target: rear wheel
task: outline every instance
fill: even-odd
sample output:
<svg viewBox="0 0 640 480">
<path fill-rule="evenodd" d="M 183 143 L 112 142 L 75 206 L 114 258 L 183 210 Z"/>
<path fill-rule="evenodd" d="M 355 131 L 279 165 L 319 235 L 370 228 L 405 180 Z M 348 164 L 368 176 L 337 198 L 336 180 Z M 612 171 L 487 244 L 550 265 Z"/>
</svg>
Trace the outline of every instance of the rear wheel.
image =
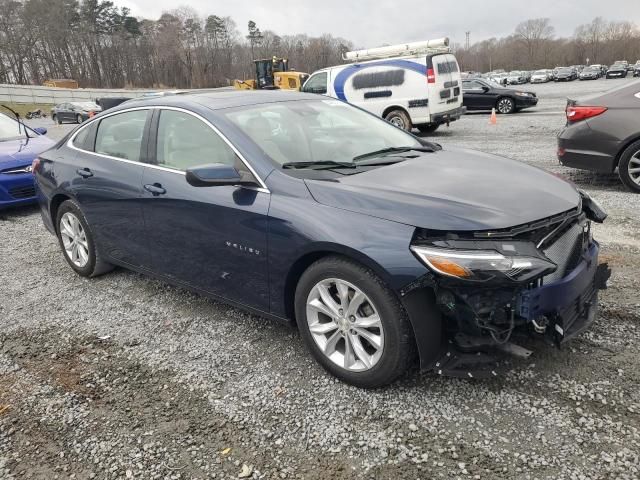
<svg viewBox="0 0 640 480">
<path fill-rule="evenodd" d="M 502 114 L 512 114 L 515 110 L 515 103 L 512 98 L 507 97 L 503 97 L 498 99 L 496 106 L 497 111 Z"/>
<path fill-rule="evenodd" d="M 632 144 L 624 150 L 620 158 L 619 165 L 619 175 L 623 183 L 627 188 L 636 193 L 640 193 L 640 140 Z"/>
<path fill-rule="evenodd" d="M 385 116 L 385 120 L 386 120 L 397 127 L 408 131 L 412 131 L 412 125 L 411 120 L 406 112 L 400 109 L 396 109 L 391 111 Z"/>
<path fill-rule="evenodd" d="M 79 113 L 76 117 L 76 120 L 78 124 L 82 123 L 83 122 L 83 118 Z"/>
<path fill-rule="evenodd" d="M 52 117 L 52 121 L 58 124 L 58 125 L 62 124 L 62 122 L 60 118 L 55 114 L 53 114 Z"/>
<path fill-rule="evenodd" d="M 429 134 L 434 132 L 439 128 L 440 124 L 424 124 L 422 125 L 418 125 L 417 127 L 420 132 L 424 134 Z"/>
<path fill-rule="evenodd" d="M 86 277 L 96 276 L 111 270 L 112 266 L 103 260 L 97 249 L 92 232 L 78 204 L 71 200 L 67 200 L 60 205 L 56 218 L 56 229 L 59 242 L 66 260 L 73 270 L 81 276 Z"/>
<path fill-rule="evenodd" d="M 388 384 L 404 373 L 413 361 L 415 348 L 412 332 L 406 313 L 396 296 L 372 271 L 357 263 L 341 257 L 327 257 L 312 264 L 301 277 L 296 290 L 295 301 L 296 317 L 302 337 L 315 359 L 330 373 L 348 383 L 363 388 L 374 388 Z"/>
</svg>

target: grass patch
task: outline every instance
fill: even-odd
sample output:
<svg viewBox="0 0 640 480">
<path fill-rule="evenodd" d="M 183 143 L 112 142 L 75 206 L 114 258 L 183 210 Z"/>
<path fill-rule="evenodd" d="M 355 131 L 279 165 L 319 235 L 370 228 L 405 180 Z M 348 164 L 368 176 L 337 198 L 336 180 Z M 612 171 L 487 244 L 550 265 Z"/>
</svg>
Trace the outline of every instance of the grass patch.
<svg viewBox="0 0 640 480">
<path fill-rule="evenodd" d="M 39 109 L 46 113 L 48 117 L 50 115 L 50 111 L 54 104 L 42 104 L 26 103 L 22 103 L 0 102 L 0 105 L 6 105 L 10 108 L 14 110 L 24 119 L 28 111 L 33 111 Z M 0 107 L 0 112 L 10 115 L 12 114 L 5 108 Z"/>
</svg>

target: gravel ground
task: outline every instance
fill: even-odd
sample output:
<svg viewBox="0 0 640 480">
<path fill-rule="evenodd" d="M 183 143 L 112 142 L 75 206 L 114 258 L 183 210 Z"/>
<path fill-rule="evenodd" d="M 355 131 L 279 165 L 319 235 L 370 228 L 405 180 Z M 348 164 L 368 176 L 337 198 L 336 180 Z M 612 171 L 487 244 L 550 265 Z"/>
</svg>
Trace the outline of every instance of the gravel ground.
<svg viewBox="0 0 640 480">
<path fill-rule="evenodd" d="M 565 97 L 606 89 L 614 80 L 523 87 L 540 93 L 540 106 L 525 113 L 498 117 L 498 124 L 490 127 L 486 113 L 469 115 L 433 136 L 444 145 L 474 148 L 512 157 L 567 176 L 598 199 L 611 214 L 606 224 L 595 228 L 606 258 L 615 269 L 609 289 L 600 296 L 601 316 L 591 330 L 561 351 L 542 345 L 530 360 L 514 362 L 508 374 L 488 381 L 466 381 L 413 372 L 386 389 L 364 391 L 336 382 L 309 358 L 295 329 L 287 325 L 275 323 L 121 269 L 92 281 L 78 277 L 67 267 L 55 239 L 46 232 L 34 207 L 0 214 L 0 242 L 3 260 L 0 280 L 0 479 L 49 478 L 105 479 L 122 478 L 283 478 L 340 479 L 345 478 L 640 479 L 640 305 L 638 271 L 640 264 L 640 195 L 627 194 L 615 177 L 582 174 L 559 166 L 555 158 L 555 135 L 562 126 Z M 59 137 L 71 127 L 51 127 L 50 136 Z"/>
</svg>

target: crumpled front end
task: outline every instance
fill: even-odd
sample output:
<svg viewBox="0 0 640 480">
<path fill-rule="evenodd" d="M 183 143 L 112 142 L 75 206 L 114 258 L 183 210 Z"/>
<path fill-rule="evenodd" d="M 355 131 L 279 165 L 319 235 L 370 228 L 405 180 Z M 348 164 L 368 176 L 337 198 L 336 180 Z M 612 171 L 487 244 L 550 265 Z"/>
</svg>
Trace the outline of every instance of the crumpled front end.
<svg viewBox="0 0 640 480">
<path fill-rule="evenodd" d="M 582 193 L 582 204 L 575 209 L 529 224 L 503 230 L 466 233 L 439 232 L 417 229 L 411 249 L 430 269 L 430 273 L 408 286 L 401 292 L 403 296 L 420 295 L 420 289 L 431 289 L 434 293 L 435 302 L 443 320 L 444 339 L 441 355 L 424 368 L 434 368 L 437 373 L 469 377 L 495 375 L 492 366 L 501 354 L 507 353 L 527 358 L 532 352 L 516 343 L 524 337 L 546 337 L 559 346 L 586 330 L 597 317 L 598 290 L 605 288 L 611 272 L 606 264 L 598 264 L 599 246 L 592 236 L 592 221 L 603 222 L 607 214 L 587 195 Z"/>
</svg>

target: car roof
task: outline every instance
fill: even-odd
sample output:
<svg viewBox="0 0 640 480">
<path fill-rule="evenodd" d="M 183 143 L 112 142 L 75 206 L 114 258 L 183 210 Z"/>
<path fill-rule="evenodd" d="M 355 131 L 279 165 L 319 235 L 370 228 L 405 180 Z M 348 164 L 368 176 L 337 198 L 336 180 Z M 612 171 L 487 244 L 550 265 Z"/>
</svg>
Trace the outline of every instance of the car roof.
<svg viewBox="0 0 640 480">
<path fill-rule="evenodd" d="M 185 106 L 196 104 L 214 110 L 280 102 L 304 100 L 317 100 L 325 97 L 315 94 L 311 94 L 294 91 L 272 90 L 259 90 L 255 91 L 222 89 L 218 91 L 208 90 L 202 92 L 194 91 L 172 95 L 157 96 L 131 100 L 124 103 L 110 110 L 111 112 L 124 109 L 146 106 Z"/>
</svg>

